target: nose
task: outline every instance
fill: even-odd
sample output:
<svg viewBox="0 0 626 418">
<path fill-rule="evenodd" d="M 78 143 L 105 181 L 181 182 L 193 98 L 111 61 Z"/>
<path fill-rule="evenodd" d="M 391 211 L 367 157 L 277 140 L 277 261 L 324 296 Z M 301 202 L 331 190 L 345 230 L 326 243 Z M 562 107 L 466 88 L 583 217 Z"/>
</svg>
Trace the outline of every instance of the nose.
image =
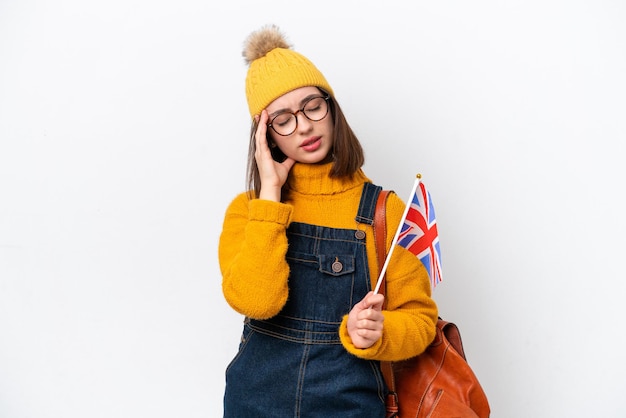
<svg viewBox="0 0 626 418">
<path fill-rule="evenodd" d="M 308 119 L 305 115 L 302 110 L 298 110 L 298 111 L 294 113 L 295 119 L 296 117 L 297 126 L 297 130 L 301 131 L 306 132 L 311 129 L 312 125 L 312 121 Z"/>
</svg>

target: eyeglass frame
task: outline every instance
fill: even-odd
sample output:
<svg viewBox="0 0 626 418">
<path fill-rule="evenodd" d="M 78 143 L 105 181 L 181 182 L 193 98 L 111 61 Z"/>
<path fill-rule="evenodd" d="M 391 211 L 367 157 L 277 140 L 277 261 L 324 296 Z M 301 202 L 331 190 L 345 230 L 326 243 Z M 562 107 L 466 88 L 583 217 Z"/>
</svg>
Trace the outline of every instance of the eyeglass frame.
<svg viewBox="0 0 626 418">
<path fill-rule="evenodd" d="M 326 95 L 315 96 L 311 97 L 303 103 L 302 107 L 295 112 L 287 111 L 282 112 L 274 116 L 267 125 L 270 128 L 277 134 L 281 136 L 289 136 L 293 134 L 297 129 L 298 125 L 298 119 L 297 114 L 302 113 L 309 121 L 314 122 L 318 122 L 326 118 L 330 110 L 330 95 L 326 94 Z M 310 101 L 320 98 L 324 99 L 327 107 L 326 112 L 321 118 L 316 120 L 312 119 L 308 116 L 304 110 L 308 103 L 312 102 Z M 273 125 L 274 120 L 279 117 L 286 114 L 290 114 L 294 116 L 296 123 L 294 128 L 291 132 L 287 134 L 283 134 L 279 133 Z"/>
</svg>

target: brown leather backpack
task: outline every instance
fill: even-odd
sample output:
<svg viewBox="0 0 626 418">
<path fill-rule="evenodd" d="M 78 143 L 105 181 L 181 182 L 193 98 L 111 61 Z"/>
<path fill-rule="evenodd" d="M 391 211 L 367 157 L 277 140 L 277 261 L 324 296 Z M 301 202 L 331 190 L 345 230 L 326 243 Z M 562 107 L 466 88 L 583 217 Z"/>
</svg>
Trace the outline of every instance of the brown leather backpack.
<svg viewBox="0 0 626 418">
<path fill-rule="evenodd" d="M 385 380 L 390 391 L 387 397 L 387 418 L 489 418 L 490 408 L 486 395 L 473 371 L 467 363 L 459 331 L 455 324 L 439 319 L 434 340 L 421 355 L 405 360 L 396 362 L 380 362 Z M 374 222 L 377 253 L 380 267 L 384 261 L 386 254 L 386 229 L 385 202 L 390 191 L 382 190 L 378 197 Z M 380 288 L 382 294 L 385 289 L 384 279 Z"/>
</svg>

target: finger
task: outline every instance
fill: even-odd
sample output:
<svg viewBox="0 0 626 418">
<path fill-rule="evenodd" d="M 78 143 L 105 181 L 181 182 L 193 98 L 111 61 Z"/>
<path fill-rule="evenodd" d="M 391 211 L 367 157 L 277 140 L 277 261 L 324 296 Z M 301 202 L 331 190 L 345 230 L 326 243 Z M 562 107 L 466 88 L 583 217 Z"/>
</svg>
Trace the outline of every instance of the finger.
<svg viewBox="0 0 626 418">
<path fill-rule="evenodd" d="M 383 320 L 384 322 L 384 317 L 380 311 L 377 311 L 373 309 L 369 309 L 361 311 L 357 318 L 357 321 L 365 321 L 374 322 L 382 324 Z"/>
<path fill-rule="evenodd" d="M 357 335 L 361 338 L 368 341 L 377 341 L 382 335 L 382 331 L 380 330 L 364 329 L 359 329 L 356 331 L 356 335 Z"/>
<path fill-rule="evenodd" d="M 381 313 L 374 318 L 369 318 L 362 320 L 358 322 L 356 328 L 359 329 L 366 329 L 378 332 L 382 332 L 384 325 L 384 317 Z"/>
<path fill-rule="evenodd" d="M 257 148 L 264 144 L 267 148 L 267 141 L 266 137 L 267 131 L 267 124 L 268 118 L 267 111 L 263 110 L 259 116 L 257 116 L 257 128 L 255 134 L 255 139 L 257 143 Z"/>
<path fill-rule="evenodd" d="M 384 303 L 384 295 L 378 294 L 373 294 L 373 292 L 369 292 L 364 299 L 364 300 L 369 308 L 372 308 L 378 311 L 380 311 L 381 310 Z"/>
<path fill-rule="evenodd" d="M 382 322 L 366 320 L 364 321 L 359 321 L 357 328 L 358 330 L 367 331 L 377 332 L 382 330 L 383 329 Z"/>
<path fill-rule="evenodd" d="M 271 157 L 271 153 L 267 139 L 267 124 L 268 118 L 267 111 L 263 110 L 259 116 L 258 121 L 257 128 L 255 134 L 255 157 L 260 170 L 263 171 L 262 166 L 268 164 L 269 162 L 273 162 L 273 158 Z"/>
<path fill-rule="evenodd" d="M 365 295 L 359 303 L 362 309 L 366 309 L 370 307 L 369 299 L 370 297 L 373 293 L 372 290 Z"/>
</svg>

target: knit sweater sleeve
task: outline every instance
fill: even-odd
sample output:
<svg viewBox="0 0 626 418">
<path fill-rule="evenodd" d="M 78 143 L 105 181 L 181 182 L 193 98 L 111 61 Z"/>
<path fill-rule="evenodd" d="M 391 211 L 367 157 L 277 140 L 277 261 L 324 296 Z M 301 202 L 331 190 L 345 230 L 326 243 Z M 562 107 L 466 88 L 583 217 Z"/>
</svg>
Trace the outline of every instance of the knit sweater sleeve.
<svg viewBox="0 0 626 418">
<path fill-rule="evenodd" d="M 397 361 L 413 357 L 423 352 L 435 337 L 438 312 L 436 304 L 431 297 L 430 281 L 425 267 L 418 258 L 402 247 L 396 245 L 386 273 L 386 306 L 384 311 L 383 336 L 372 347 L 365 349 L 356 348 L 352 342 L 347 331 L 347 316 L 344 317 L 340 329 L 340 336 L 342 343 L 347 350 L 356 356 L 366 359 L 386 361 Z M 400 221 L 405 207 L 404 203 L 396 194 L 391 194 L 387 202 L 387 249 L 391 246 L 396 228 Z"/>
<path fill-rule="evenodd" d="M 291 219 L 292 207 L 288 204 L 257 199 L 249 199 L 245 192 L 233 200 L 226 212 L 218 247 L 220 267 L 222 274 L 222 290 L 228 304 L 239 313 L 255 319 L 267 319 L 277 314 L 285 304 L 288 296 L 288 284 L 289 268 L 286 261 L 287 241 L 286 231 Z"/>
</svg>

